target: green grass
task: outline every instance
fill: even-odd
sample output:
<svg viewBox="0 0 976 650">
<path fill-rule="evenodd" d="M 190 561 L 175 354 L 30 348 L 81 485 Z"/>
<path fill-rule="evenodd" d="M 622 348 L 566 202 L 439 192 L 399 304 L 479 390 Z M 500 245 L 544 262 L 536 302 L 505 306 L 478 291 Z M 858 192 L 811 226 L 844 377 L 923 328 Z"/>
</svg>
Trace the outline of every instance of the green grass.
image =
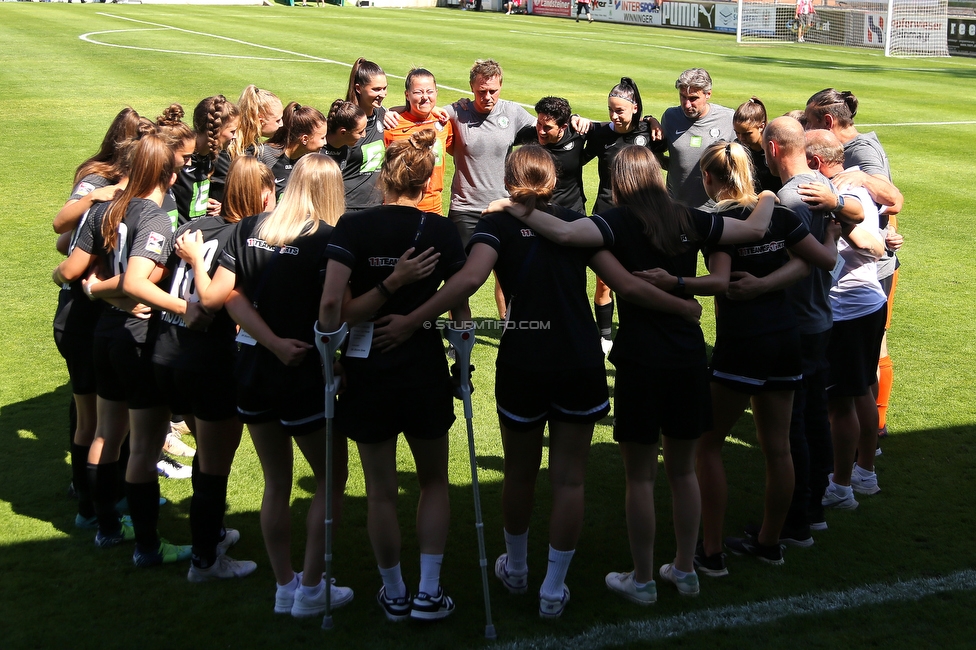
<svg viewBox="0 0 976 650">
<path fill-rule="evenodd" d="M 262 479 L 252 445 L 246 436 L 234 464 L 227 522 L 245 534 L 234 556 L 259 562 L 256 575 L 232 584 L 189 585 L 183 566 L 136 572 L 123 549 L 96 553 L 89 534 L 73 530 L 73 504 L 67 500 L 67 374 L 50 337 L 56 290 L 48 278 L 58 260 L 49 223 L 69 192 L 74 167 L 95 149 L 109 121 L 127 103 L 151 118 L 174 100 L 191 109 L 200 98 L 219 92 L 234 99 L 249 82 L 271 89 L 283 98 L 324 108 L 344 93 L 348 66 L 359 55 L 377 61 L 393 76 L 419 64 L 434 71 L 442 85 L 463 89 L 474 58 L 496 57 L 506 69 L 503 97 L 531 105 L 544 94 L 563 95 L 585 117 L 603 118 L 607 91 L 624 75 L 639 82 L 646 110 L 657 115 L 677 100 L 672 82 L 685 67 L 704 66 L 715 79 L 714 101 L 734 107 L 755 93 L 775 115 L 801 106 L 812 93 L 829 86 L 853 90 L 861 100 L 858 124 L 971 121 L 976 61 L 963 59 L 893 60 L 862 50 L 787 45 L 740 47 L 726 36 L 601 24 L 583 28 L 568 21 L 441 10 L 386 10 L 26 4 L 0 4 L 0 185 L 5 201 L 0 239 L 0 451 L 0 625 L 4 647 L 97 647 L 106 634 L 109 646 L 269 647 L 329 643 L 359 646 L 452 647 L 481 645 L 483 620 L 463 419 L 452 429 L 452 528 L 443 575 L 459 606 L 456 616 L 435 627 L 385 625 L 372 599 L 379 582 L 365 532 L 365 494 L 354 451 L 344 520 L 336 538 L 336 567 L 342 583 L 356 588 L 356 602 L 336 614 L 336 630 L 323 637 L 318 622 L 275 618 L 271 612 L 273 581 L 257 525 Z M 704 582 L 701 598 L 685 602 L 662 585 L 660 603 L 641 611 L 605 593 L 603 574 L 630 566 L 623 512 L 623 469 L 606 420 L 597 427 L 588 473 L 586 525 L 569 578 L 574 600 L 558 625 L 540 624 L 532 597 L 510 598 L 492 581 L 493 614 L 502 640 L 568 638 L 598 624 L 662 617 L 757 601 L 952 573 L 975 565 L 971 492 L 975 482 L 970 360 L 974 353 L 974 288 L 970 260 L 975 124 L 877 127 L 907 205 L 899 222 L 907 239 L 890 343 L 896 375 L 888 441 L 878 467 L 884 491 L 853 513 L 837 513 L 810 551 L 791 550 L 778 571 L 733 558 L 730 579 Z M 755 627 L 700 632 L 660 643 L 666 646 L 774 647 L 847 645 L 971 647 L 974 593 L 964 591 L 813 616 L 797 616 Z M 475 350 L 475 419 L 489 561 L 502 550 L 499 502 L 502 460 L 493 402 L 494 340 L 485 337 Z M 761 514 L 762 464 L 751 422 L 744 417 L 725 451 L 731 493 L 728 532 Z M 164 481 L 160 532 L 177 542 L 188 542 L 189 482 Z M 411 584 L 419 577 L 411 518 L 418 488 L 404 444 L 401 467 L 404 573 Z M 546 472 L 541 473 L 530 539 L 532 589 L 544 573 L 549 494 Z M 658 491 L 658 561 L 672 558 L 670 495 L 662 470 Z M 312 489 L 308 469 L 299 462 L 294 497 L 295 531 L 300 530 Z M 105 47 L 78 40 L 84 32 L 133 29 L 96 36 L 102 42 L 198 54 Z M 472 302 L 475 316 L 494 315 L 490 286 Z M 391 76 L 388 106 L 400 102 L 401 80 Z M 587 169 L 590 201 L 595 197 L 595 168 Z M 705 335 L 712 337 L 711 308 L 706 304 Z M 182 33 L 121 18 L 181 27 Z M 275 59 L 204 57 L 200 52 Z M 442 89 L 442 104 L 461 94 Z"/>
</svg>

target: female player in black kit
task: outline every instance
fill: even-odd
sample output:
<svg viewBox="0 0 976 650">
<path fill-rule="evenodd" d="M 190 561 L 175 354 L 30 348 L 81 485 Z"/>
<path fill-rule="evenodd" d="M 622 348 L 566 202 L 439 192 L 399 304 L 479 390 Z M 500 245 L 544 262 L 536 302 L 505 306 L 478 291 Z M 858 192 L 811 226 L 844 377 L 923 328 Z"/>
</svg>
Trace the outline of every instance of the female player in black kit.
<svg viewBox="0 0 976 650">
<path fill-rule="evenodd" d="M 239 109 L 222 95 L 215 95 L 200 101 L 193 111 L 193 128 L 197 135 L 196 149 L 189 164 L 181 169 L 173 191 L 177 201 L 180 225 L 209 213 L 218 214 L 220 209 L 219 201 L 211 196 L 211 186 L 214 182 L 222 189 L 224 181 L 222 174 L 215 174 L 215 165 L 218 155 L 236 136 Z"/>
<path fill-rule="evenodd" d="M 626 511 L 634 571 L 606 575 L 607 588 L 642 606 L 656 601 L 656 586 L 653 580 L 653 550 L 655 527 L 653 491 L 657 468 L 659 434 L 663 432 L 665 465 L 672 491 L 677 554 L 673 562 L 661 566 L 660 577 L 677 585 L 681 594 L 698 594 L 698 581 L 692 565 L 699 523 L 700 503 L 694 463 L 697 438 L 711 426 L 704 337 L 697 323 L 621 300 L 620 329 L 609 358 L 616 368 L 614 437 L 620 444 L 627 481 Z M 537 210 L 523 217 L 524 222 L 540 234 L 560 242 L 580 246 L 605 246 L 631 273 L 660 267 L 676 275 L 675 296 L 723 292 L 728 280 L 728 265 L 714 267 L 712 275 L 695 279 L 698 249 L 710 243 L 757 240 L 765 230 L 773 207 L 773 194 L 765 194 L 747 222 L 686 210 L 667 195 L 659 164 L 650 150 L 639 145 L 621 148 L 612 164 L 613 198 L 617 208 L 588 219 L 565 222 Z M 505 207 L 515 215 L 524 211 Z"/>
<path fill-rule="evenodd" d="M 272 169 L 274 176 L 277 198 L 281 198 L 286 188 L 293 170 L 300 158 L 310 153 L 317 153 L 326 143 L 327 119 L 318 109 L 292 102 L 285 107 L 283 115 L 283 125 L 266 144 L 259 153 L 258 158 Z"/>
<path fill-rule="evenodd" d="M 357 144 L 365 135 L 367 127 L 367 118 L 365 113 L 357 104 L 340 99 L 336 99 L 332 104 L 326 119 L 327 123 L 326 142 L 320 151 L 334 160 L 339 166 L 341 171 L 345 168 L 350 148 Z"/>
<path fill-rule="evenodd" d="M 82 283 L 80 279 L 73 282 L 62 284 L 54 320 L 54 335 L 57 348 L 66 362 L 72 386 L 72 396 L 75 409 L 75 425 L 71 433 L 71 448 L 72 485 L 78 498 L 78 510 L 75 521 L 77 527 L 89 528 L 97 525 L 88 482 L 87 468 L 88 456 L 96 429 L 96 388 L 92 350 L 94 330 L 104 303 L 90 300 L 84 294 Z M 127 171 L 124 159 L 132 141 L 146 129 L 137 112 L 127 107 L 116 115 L 104 137 L 99 151 L 77 168 L 71 196 L 53 220 L 53 230 L 68 241 L 58 249 L 69 255 L 74 248 L 90 209 L 96 204 L 113 200 Z"/>
<path fill-rule="evenodd" d="M 753 167 L 753 177 L 757 192 L 768 190 L 776 192 L 782 187 L 782 180 L 771 172 L 766 164 L 765 154 L 762 145 L 762 134 L 767 122 L 767 114 L 765 106 L 758 97 L 753 96 L 737 108 L 733 116 L 733 127 L 736 134 L 736 141 L 743 146 L 750 155 Z"/>
<path fill-rule="evenodd" d="M 642 119 L 642 102 L 636 83 L 628 77 L 622 77 L 619 83 L 611 89 L 608 99 L 609 122 L 598 125 L 588 134 L 584 154 L 584 163 L 597 157 L 599 179 L 598 194 L 592 210 L 592 214 L 600 214 L 613 207 L 611 192 L 611 167 L 613 160 L 621 148 L 628 145 L 650 147 L 652 142 L 648 124 Z M 610 350 L 611 334 L 614 305 L 610 289 L 598 277 L 594 297 L 594 307 L 605 353 Z"/>
<path fill-rule="evenodd" d="M 257 568 L 254 562 L 233 560 L 223 552 L 240 538 L 238 530 L 222 529 L 229 473 L 242 433 L 242 426 L 237 417 L 234 386 L 227 378 L 233 376 L 237 347 L 235 341 L 236 327 L 225 309 L 215 312 L 213 321 L 205 331 L 190 330 L 181 318 L 168 312 L 162 314 L 153 358 L 158 385 L 173 411 L 193 419 L 197 448 L 193 461 L 193 494 L 190 507 L 190 523 L 193 547 L 188 579 L 192 582 L 247 576 Z M 245 217 L 261 213 L 273 202 L 274 182 L 270 169 L 251 156 L 242 156 L 231 162 L 221 216 L 202 217 L 183 226 L 176 234 L 176 252 L 169 261 L 171 296 L 199 303 L 198 286 L 206 292 L 211 275 L 216 271 L 220 254 L 234 234 L 235 224 Z"/>
<path fill-rule="evenodd" d="M 506 294 L 508 322 L 526 325 L 507 328 L 500 341 L 496 374 L 496 398 L 505 454 L 502 504 L 506 552 L 497 559 L 494 572 L 512 594 L 527 591 L 527 539 L 547 420 L 549 425 L 549 475 L 553 488 L 553 505 L 550 518 L 548 571 L 540 589 L 539 612 L 545 618 L 559 617 L 570 597 L 565 580 L 583 524 L 583 484 L 593 425 L 607 414 L 609 407 L 604 360 L 586 295 L 586 268 L 588 263 L 626 296 L 650 309 L 667 309 L 697 322 L 701 307 L 696 302 L 673 297 L 628 273 L 609 253 L 588 249 L 563 248 L 539 237 L 517 219 L 503 212 L 488 212 L 482 217 L 469 245 L 469 256 L 464 268 L 451 278 L 434 298 L 404 319 L 388 318 L 392 325 L 382 330 L 376 341 L 383 349 L 402 339 L 404 335 L 476 291 L 495 268 Z M 513 152 L 506 163 L 506 185 L 512 201 L 529 210 L 536 206 L 559 220 L 572 221 L 586 217 L 550 203 L 556 183 L 556 170 L 549 152 L 537 145 L 528 145 Z M 546 330 L 531 327 L 546 322 Z"/>
<path fill-rule="evenodd" d="M 761 241 L 716 248 L 708 254 L 709 261 L 719 250 L 731 255 L 733 276 L 769 282 L 783 280 L 778 286 L 750 295 L 736 294 L 740 288 L 730 284 L 732 300 L 722 293 L 716 295 L 716 339 L 710 366 L 713 425 L 702 437 L 697 448 L 697 466 L 702 505 L 703 544 L 696 551 L 695 564 L 702 573 L 715 577 L 727 574 L 722 547 L 722 531 L 728 488 L 720 453 L 725 438 L 750 401 L 766 468 L 766 493 L 763 526 L 745 538 L 728 538 L 725 544 L 736 554 L 747 552 L 775 565 L 783 562 L 778 537 L 790 505 L 794 481 L 789 445 L 789 430 L 794 388 L 801 382 L 801 359 L 798 326 L 785 288 L 808 273 L 810 265 L 832 270 L 837 255 L 834 238 L 821 245 L 792 211 L 776 207 L 765 237 Z M 744 219 L 756 202 L 750 153 L 740 144 L 718 142 L 705 149 L 700 162 L 705 190 L 717 204 L 717 215 L 730 219 Z M 673 286 L 674 276 L 667 276 L 662 286 Z"/>
<path fill-rule="evenodd" d="M 440 283 L 464 265 L 464 253 L 457 231 L 449 220 L 417 209 L 434 168 L 435 130 L 427 129 L 391 144 L 380 175 L 385 205 L 342 216 L 328 247 L 329 262 L 319 315 L 319 329 L 334 332 L 344 320 L 353 327 L 342 361 L 348 386 L 337 402 L 335 431 L 356 441 L 366 481 L 369 535 L 383 584 L 376 598 L 389 620 L 417 619 L 436 620 L 447 616 L 455 609 L 452 599 L 443 592 L 439 579 L 450 519 L 448 492 L 448 432 L 454 420 L 453 392 L 442 341 L 437 330 L 422 331 L 389 355 L 369 351 L 373 314 L 407 313 L 433 295 Z M 421 493 L 418 505 L 417 534 L 421 556 L 419 590 L 411 600 L 400 570 L 401 536 L 396 514 L 397 486 L 396 450 L 399 433 L 403 432 L 415 460 Z M 399 267 L 415 268 L 419 281 L 407 284 L 414 276 L 400 276 Z M 467 304 L 460 304 L 455 315 L 460 318 L 468 317 Z M 424 251 L 412 259 L 408 259 L 414 251 Z"/>
<path fill-rule="evenodd" d="M 247 425 L 264 472 L 265 488 L 261 511 L 262 532 L 277 586 L 274 611 L 300 617 L 319 615 L 325 609 L 324 558 L 325 479 L 324 390 L 321 367 L 311 341 L 326 260 L 324 254 L 334 224 L 343 208 L 341 178 L 337 166 L 325 156 L 310 154 L 299 159 L 280 202 L 271 213 L 244 218 L 219 257 L 219 267 L 207 288 L 197 284 L 202 305 L 213 311 L 223 306 L 241 327 L 237 365 L 237 411 L 239 419 Z M 293 480 L 293 439 L 312 469 L 317 485 L 307 516 L 303 573 L 292 569 L 290 499 Z M 340 498 L 346 481 L 344 444 L 333 446 L 337 453 L 335 487 Z M 353 599 L 352 589 L 330 585 L 332 607 L 341 607 Z"/>
<path fill-rule="evenodd" d="M 346 101 L 356 103 L 364 112 L 367 118 L 365 136 L 349 149 L 347 160 L 343 172 L 347 211 L 360 210 L 380 204 L 383 198 L 382 193 L 376 186 L 386 149 L 383 134 L 386 111 L 382 104 L 387 94 L 387 78 L 382 68 L 377 64 L 360 57 L 353 65 L 350 75 Z"/>
<path fill-rule="evenodd" d="M 134 564 L 142 567 L 189 558 L 189 546 L 175 546 L 159 539 L 157 532 L 159 490 L 156 464 L 167 432 L 169 409 L 163 404 L 153 377 L 151 351 L 155 321 L 114 308 L 105 309 L 96 328 L 94 352 L 98 399 L 98 424 L 88 460 L 98 526 L 95 545 L 106 548 L 135 537 Z M 94 298 L 128 296 L 140 303 L 174 312 L 193 325 L 209 320 L 201 309 L 183 300 L 173 299 L 153 283 L 162 279 L 163 267 L 172 245 L 172 231 L 169 217 L 160 208 L 163 196 L 175 179 L 174 153 L 162 137 L 147 134 L 135 146 L 128 185 L 120 197 L 104 211 L 90 217 L 85 234 L 59 272 L 64 278 L 76 277 L 97 257 L 106 279 L 88 282 L 84 291 Z M 130 434 L 131 454 L 126 472 L 126 493 L 132 517 L 132 527 L 122 526 L 115 508 L 118 451 L 127 430 Z"/>
</svg>

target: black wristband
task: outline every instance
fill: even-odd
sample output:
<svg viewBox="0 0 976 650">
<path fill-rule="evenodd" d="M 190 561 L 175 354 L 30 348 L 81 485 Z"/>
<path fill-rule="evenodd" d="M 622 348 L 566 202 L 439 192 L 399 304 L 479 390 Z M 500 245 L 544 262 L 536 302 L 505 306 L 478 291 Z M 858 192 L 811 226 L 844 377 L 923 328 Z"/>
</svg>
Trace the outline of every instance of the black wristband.
<svg viewBox="0 0 976 650">
<path fill-rule="evenodd" d="M 387 299 L 391 298 L 393 294 L 389 290 L 385 285 L 383 281 L 380 281 L 375 288 Z"/>
<path fill-rule="evenodd" d="M 684 295 L 685 291 L 685 283 L 683 277 L 677 275 L 677 280 L 676 291 L 683 295 Z"/>
</svg>

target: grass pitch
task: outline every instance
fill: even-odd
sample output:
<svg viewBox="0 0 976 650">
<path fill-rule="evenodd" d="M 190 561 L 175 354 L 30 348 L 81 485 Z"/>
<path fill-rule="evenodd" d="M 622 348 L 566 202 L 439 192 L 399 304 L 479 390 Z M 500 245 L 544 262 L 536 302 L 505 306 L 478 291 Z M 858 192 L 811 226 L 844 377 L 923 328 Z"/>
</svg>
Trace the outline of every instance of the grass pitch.
<svg viewBox="0 0 976 650">
<path fill-rule="evenodd" d="M 452 430 L 452 530 L 442 576 L 459 606 L 454 617 L 433 627 L 387 625 L 372 600 L 379 583 L 365 530 L 365 494 L 354 451 L 344 521 L 336 536 L 336 575 L 357 592 L 355 602 L 335 613 L 336 629 L 324 637 L 317 622 L 272 616 L 273 581 L 257 525 L 262 481 L 254 450 L 245 436 L 232 473 L 227 522 L 245 535 L 232 555 L 259 562 L 257 574 L 239 582 L 190 586 L 183 565 L 142 572 L 132 567 L 125 549 L 101 552 L 72 525 L 74 503 L 67 500 L 67 375 L 50 335 L 57 290 L 48 278 L 59 260 L 49 222 L 69 194 L 74 167 L 95 150 L 112 116 L 127 103 L 151 118 L 175 100 L 190 111 L 199 99 L 218 92 L 234 99 L 249 82 L 273 90 L 282 98 L 325 108 L 344 92 L 350 64 L 360 55 L 380 63 L 390 76 L 389 106 L 401 102 L 402 75 L 418 64 L 436 72 L 442 104 L 462 96 L 473 59 L 495 57 L 507 71 L 502 97 L 530 105 L 546 94 L 566 97 L 583 116 L 604 119 L 606 93 L 624 75 L 638 81 L 647 111 L 657 115 L 677 101 L 673 83 L 683 68 L 705 66 L 715 81 L 713 101 L 732 107 L 757 94 L 774 116 L 800 106 L 815 92 L 828 86 L 853 90 L 861 100 L 858 127 L 877 131 L 890 156 L 895 181 L 907 198 L 900 222 L 906 241 L 890 344 L 896 376 L 889 421 L 892 432 L 877 466 L 883 491 L 852 513 L 831 513 L 827 530 L 810 550 L 789 550 L 780 570 L 731 557 L 729 579 L 703 581 L 701 598 L 687 602 L 661 583 L 659 604 L 644 611 L 606 593 L 603 575 L 630 567 L 623 513 L 623 469 L 606 420 L 597 427 L 588 471 L 586 524 L 568 581 L 574 598 L 562 620 L 552 626 L 538 622 L 534 597 L 510 597 L 492 580 L 493 613 L 501 641 L 511 647 L 599 646 L 603 643 L 752 647 L 848 645 L 971 647 L 971 612 L 976 602 L 970 577 L 915 599 L 885 585 L 958 575 L 974 566 L 972 379 L 964 364 L 974 356 L 974 286 L 970 262 L 975 126 L 969 99 L 976 87 L 976 59 L 886 59 L 872 51 L 793 44 L 740 47 L 729 36 L 446 10 L 0 4 L 0 184 L 5 202 L 0 239 L 0 451 L 0 576 L 0 626 L 4 647 L 260 647 L 331 643 L 362 647 L 462 647 L 482 645 L 483 617 L 463 419 Z M 493 361 L 497 340 L 485 336 L 475 350 L 475 420 L 489 562 L 503 550 L 499 504 L 502 461 L 493 402 Z M 744 417 L 725 451 L 731 494 L 727 533 L 761 516 L 762 462 L 750 420 Z M 829 613 L 806 610 L 759 622 L 719 617 L 719 609 L 770 600 L 834 594 L 866 585 L 882 596 L 867 606 L 856 594 Z M 160 532 L 179 544 L 188 542 L 189 482 L 164 481 Z M 419 576 L 412 523 L 417 487 L 405 448 L 401 465 L 404 576 L 412 586 Z M 530 591 L 537 589 L 545 568 L 548 484 L 542 471 L 530 539 Z M 673 557 L 669 491 L 662 470 L 658 491 L 658 562 Z M 642 632 L 640 626 L 688 614 L 705 623 L 670 640 Z M 307 469 L 299 462 L 292 513 L 298 530 L 313 489 Z M 494 316 L 491 293 L 483 289 L 472 303 L 475 316 Z M 624 630 L 623 636 L 591 632 L 600 623 Z M 587 169 L 590 201 L 595 197 L 595 168 Z M 706 303 L 706 336 L 713 327 Z"/>
</svg>

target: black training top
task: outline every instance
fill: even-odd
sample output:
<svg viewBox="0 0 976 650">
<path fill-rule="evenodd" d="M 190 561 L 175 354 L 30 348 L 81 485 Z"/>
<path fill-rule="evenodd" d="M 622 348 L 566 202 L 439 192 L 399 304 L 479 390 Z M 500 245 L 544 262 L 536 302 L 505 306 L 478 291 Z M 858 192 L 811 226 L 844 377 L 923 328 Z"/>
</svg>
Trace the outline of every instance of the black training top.
<svg viewBox="0 0 976 650">
<path fill-rule="evenodd" d="M 178 225 L 182 225 L 193 219 L 206 215 L 208 200 L 210 196 L 210 178 L 214 163 L 209 156 L 193 153 L 190 163 L 184 166 L 177 175 L 177 179 L 172 189 L 176 199 L 179 217 Z"/>
<path fill-rule="evenodd" d="M 53 326 L 55 331 L 78 333 L 92 332 L 100 316 L 105 303 L 99 300 L 90 300 L 84 292 L 81 279 L 74 282 L 63 284 L 58 296 L 58 302 L 54 319 Z M 94 203 L 91 208 L 83 214 L 72 234 L 68 249 L 68 256 L 76 246 L 80 238 L 87 228 L 87 221 L 95 214 L 104 214 L 111 202 Z M 83 178 L 79 187 L 85 182 Z M 88 253 L 92 252 L 84 248 Z"/>
<path fill-rule="evenodd" d="M 327 256 L 351 269 L 350 288 L 354 298 L 366 293 L 391 274 L 400 256 L 412 246 L 418 254 L 432 247 L 441 254 L 435 269 L 427 278 L 403 287 L 384 303 L 374 318 L 390 314 L 409 314 L 433 296 L 440 284 L 463 267 L 465 256 L 460 238 L 454 224 L 440 215 L 424 212 L 409 206 L 384 205 L 357 212 L 346 213 L 340 218 L 327 251 Z M 353 376 L 370 376 L 374 381 L 385 372 L 388 379 L 392 374 L 409 373 L 412 381 L 441 376 L 446 370 L 440 332 L 432 328 L 418 330 L 400 346 L 386 353 L 371 351 L 367 358 L 353 358 L 343 355 L 343 364 L 351 381 Z"/>
<path fill-rule="evenodd" d="M 655 151 L 666 150 L 666 143 L 652 142 L 647 122 L 639 119 L 631 132 L 622 134 L 615 132 L 611 122 L 594 124 L 587 138 L 584 160 L 588 161 L 595 157 L 598 158 L 599 190 L 592 212 L 596 215 L 613 207 L 611 187 L 611 165 L 616 155 L 623 146 L 632 145 L 643 146 Z"/>
<path fill-rule="evenodd" d="M 586 199 L 583 186 L 583 167 L 586 161 L 584 154 L 587 137 L 574 130 L 568 125 L 563 135 L 556 143 L 541 145 L 552 155 L 556 169 L 556 184 L 551 201 L 552 204 L 580 213 L 584 212 Z M 537 131 L 533 125 L 522 129 L 518 135 L 517 144 L 527 144 L 538 143 Z"/>
<path fill-rule="evenodd" d="M 774 210 L 770 225 L 763 240 L 743 244 L 709 247 L 709 252 L 718 250 L 731 255 L 731 272 L 742 271 L 757 277 L 764 277 L 786 264 L 789 260 L 788 248 L 797 244 L 810 233 L 799 217 L 789 208 L 777 206 Z M 791 302 L 785 289 L 762 294 L 751 300 L 729 300 L 723 293 L 715 296 L 717 334 L 733 336 L 752 336 L 787 330 L 798 326 Z M 742 208 L 733 208 L 720 212 L 717 216 L 745 220 L 752 211 Z"/>
<path fill-rule="evenodd" d="M 498 254 L 495 269 L 508 306 L 506 328 L 502 333 L 497 360 L 498 364 L 521 366 L 541 370 L 584 368 L 603 368 L 604 362 L 597 329 L 586 292 L 586 265 L 597 249 L 559 246 L 540 236 L 517 219 L 506 213 L 488 213 L 481 218 L 469 244 L 469 249 L 479 243 L 491 246 Z M 565 221 L 573 221 L 586 216 L 555 206 L 541 208 Z"/>
<path fill-rule="evenodd" d="M 383 197 L 376 185 L 381 167 L 385 159 L 386 147 L 384 143 L 383 120 L 386 109 L 378 106 L 371 117 L 367 118 L 367 125 L 364 137 L 348 149 L 346 164 L 342 170 L 347 210 L 360 210 L 381 204 Z"/>
<path fill-rule="evenodd" d="M 621 298 L 618 302 L 620 324 L 609 359 L 615 365 L 621 363 L 660 368 L 685 367 L 706 363 L 704 338 L 700 326 L 676 315 L 642 308 Z M 604 246 L 610 250 L 627 270 L 632 272 L 660 267 L 673 275 L 693 278 L 697 272 L 697 255 L 700 248 L 720 241 L 724 228 L 723 218 L 696 210 L 689 210 L 694 230 L 682 236 L 682 241 L 687 242 L 687 250 L 676 256 L 670 257 L 653 249 L 643 230 L 643 222 L 625 207 L 611 210 L 591 217 L 604 236 Z"/>
<path fill-rule="evenodd" d="M 89 215 L 86 225 L 78 239 L 77 246 L 87 252 L 97 256 L 105 278 L 109 279 L 124 273 L 131 257 L 145 257 L 162 266 L 170 256 L 173 244 L 170 217 L 150 199 L 134 198 L 129 202 L 126 213 L 118 228 L 117 246 L 111 251 L 107 251 L 101 232 L 101 224 L 107 209 Z M 151 321 L 135 317 L 114 307 L 104 309 L 96 327 L 95 336 L 110 338 L 127 338 L 136 343 L 146 343 Z"/>
<path fill-rule="evenodd" d="M 154 362 L 165 366 L 203 371 L 232 363 L 236 347 L 235 341 L 236 327 L 225 309 L 221 309 L 206 330 L 192 330 L 187 327 L 181 316 L 164 311 L 161 315 L 159 329 L 153 357 Z M 204 258 L 207 265 L 206 272 L 212 277 L 218 268 L 220 254 L 234 234 L 235 224 L 225 222 L 222 218 L 209 216 L 197 219 L 181 227 L 175 236 L 178 237 L 187 232 L 202 231 Z M 173 252 L 167 264 L 169 272 L 169 293 L 188 302 L 199 302 L 195 284 L 194 269 Z"/>
</svg>

